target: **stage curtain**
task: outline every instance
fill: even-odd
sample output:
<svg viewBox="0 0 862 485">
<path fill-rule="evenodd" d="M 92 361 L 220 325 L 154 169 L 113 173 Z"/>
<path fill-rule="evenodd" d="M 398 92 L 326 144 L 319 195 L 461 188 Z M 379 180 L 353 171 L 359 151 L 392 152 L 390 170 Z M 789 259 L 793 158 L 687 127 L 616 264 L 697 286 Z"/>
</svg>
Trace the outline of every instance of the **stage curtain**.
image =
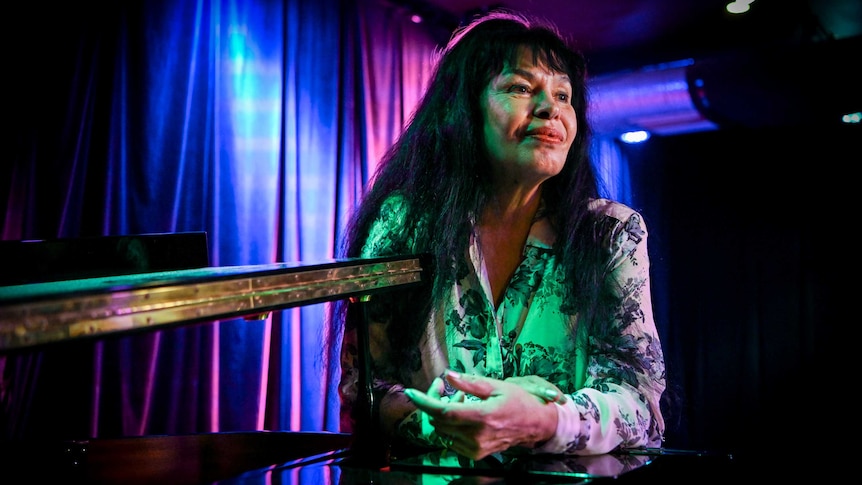
<svg viewBox="0 0 862 485">
<path fill-rule="evenodd" d="M 7 154 L 0 173 L 0 227 L 3 240 L 42 239 L 196 231 L 206 231 L 212 266 L 325 261 L 333 258 L 346 216 L 366 188 L 380 155 L 399 133 L 424 88 L 444 26 L 410 21 L 410 11 L 384 1 L 153 0 L 11 7 L 9 22 L 21 27 L 4 32 L 10 53 L 8 67 L 11 129 L 5 131 Z M 337 404 L 328 352 L 322 350 L 326 303 L 276 312 L 261 320 L 232 319 L 86 341 L 75 341 L 35 351 L 0 355 L 3 439 L 76 438 L 257 430 L 337 431 Z"/>
</svg>

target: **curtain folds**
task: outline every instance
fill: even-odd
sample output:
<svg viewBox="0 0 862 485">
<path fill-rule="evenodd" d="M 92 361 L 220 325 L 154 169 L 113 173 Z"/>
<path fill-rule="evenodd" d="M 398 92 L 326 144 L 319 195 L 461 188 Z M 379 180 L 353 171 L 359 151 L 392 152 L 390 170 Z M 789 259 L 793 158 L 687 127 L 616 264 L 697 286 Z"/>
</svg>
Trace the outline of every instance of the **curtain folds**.
<svg viewBox="0 0 862 485">
<path fill-rule="evenodd" d="M 60 12 L 43 12 L 31 7 L 20 17 L 30 28 L 16 41 L 26 47 L 15 55 L 23 74 L 14 87 L 22 94 L 11 105 L 18 124 L 11 132 L 12 162 L 3 166 L 0 192 L 3 240 L 195 231 L 207 231 L 211 266 L 324 261 L 333 258 L 346 216 L 371 179 L 376 163 L 410 116 L 428 77 L 436 46 L 434 26 L 410 23 L 408 11 L 383 1 L 158 0 L 117 3 L 95 14 L 80 6 L 59 6 Z M 326 303 L 275 312 L 263 319 L 232 319 L 76 343 L 0 357 L 3 438 L 72 438 L 253 430 L 337 430 L 335 378 L 326 352 L 321 352 Z"/>
</svg>

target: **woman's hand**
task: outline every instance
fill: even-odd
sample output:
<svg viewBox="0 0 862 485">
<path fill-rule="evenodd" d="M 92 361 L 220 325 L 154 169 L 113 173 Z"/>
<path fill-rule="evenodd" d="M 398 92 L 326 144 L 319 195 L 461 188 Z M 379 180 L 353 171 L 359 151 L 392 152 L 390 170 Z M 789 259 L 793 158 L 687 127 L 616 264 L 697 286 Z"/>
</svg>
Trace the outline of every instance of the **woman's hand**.
<svg viewBox="0 0 862 485">
<path fill-rule="evenodd" d="M 560 404 L 564 404 L 567 400 L 566 395 L 556 386 L 543 378 L 533 375 L 525 376 L 512 377 L 505 379 L 505 382 L 513 383 L 519 385 L 532 394 L 548 402 L 554 402 Z"/>
<path fill-rule="evenodd" d="M 477 376 L 463 375 L 448 370 L 445 378 L 458 392 L 447 401 L 441 398 L 446 386 L 441 377 L 434 380 L 426 393 L 415 389 L 406 389 L 405 394 L 421 410 L 429 415 L 430 421 L 439 435 L 450 438 L 447 446 L 462 455 L 475 460 L 518 446 L 534 447 L 552 437 L 556 430 L 557 422 L 557 409 L 552 404 L 566 398 L 557 388 L 538 377 L 513 378 L 505 381 Z M 464 400 L 465 394 L 473 395 L 480 400 Z"/>
</svg>

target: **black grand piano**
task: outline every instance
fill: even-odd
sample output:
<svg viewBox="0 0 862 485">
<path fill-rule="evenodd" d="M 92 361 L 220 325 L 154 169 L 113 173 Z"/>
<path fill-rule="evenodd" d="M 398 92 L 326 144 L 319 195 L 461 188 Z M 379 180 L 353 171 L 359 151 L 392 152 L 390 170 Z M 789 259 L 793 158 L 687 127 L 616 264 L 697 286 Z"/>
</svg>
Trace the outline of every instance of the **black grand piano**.
<svg viewBox="0 0 862 485">
<path fill-rule="evenodd" d="M 61 482 L 66 483 L 201 483 L 390 484 L 583 483 L 601 481 L 687 483 L 694 477 L 735 478 L 739 466 L 731 455 L 715 452 L 661 448 L 586 457 L 493 456 L 477 462 L 446 451 L 389 454 L 370 431 L 355 433 L 260 431 L 66 440 L 48 443 L 4 442 L 0 451 L 0 475 L 3 483 Z M 105 276 L 60 278 L 39 282 L 17 282 L 0 286 L 0 355 L 29 351 L 52 344 L 240 316 L 251 318 L 285 308 L 339 299 L 361 300 L 368 295 L 423 284 L 423 260 L 422 256 L 224 267 L 196 267 L 163 271 L 123 271 Z M 361 379 L 369 380 L 367 364 Z"/>
</svg>

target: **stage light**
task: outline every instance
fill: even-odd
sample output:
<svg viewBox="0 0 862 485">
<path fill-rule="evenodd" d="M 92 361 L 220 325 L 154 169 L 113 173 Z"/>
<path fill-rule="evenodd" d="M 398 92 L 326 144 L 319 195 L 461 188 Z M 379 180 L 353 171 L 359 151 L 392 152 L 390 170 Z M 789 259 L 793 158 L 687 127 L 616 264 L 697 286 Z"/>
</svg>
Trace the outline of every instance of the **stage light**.
<svg viewBox="0 0 862 485">
<path fill-rule="evenodd" d="M 641 143 L 646 141 L 650 138 L 650 134 L 646 131 L 641 130 L 639 131 L 624 132 L 619 138 L 622 142 L 629 144 L 634 144 Z"/>
<path fill-rule="evenodd" d="M 727 4 L 726 9 L 729 13 L 736 14 L 740 14 L 749 11 L 750 5 L 754 0 L 747 1 L 743 0 L 738 0 Z"/>
</svg>

